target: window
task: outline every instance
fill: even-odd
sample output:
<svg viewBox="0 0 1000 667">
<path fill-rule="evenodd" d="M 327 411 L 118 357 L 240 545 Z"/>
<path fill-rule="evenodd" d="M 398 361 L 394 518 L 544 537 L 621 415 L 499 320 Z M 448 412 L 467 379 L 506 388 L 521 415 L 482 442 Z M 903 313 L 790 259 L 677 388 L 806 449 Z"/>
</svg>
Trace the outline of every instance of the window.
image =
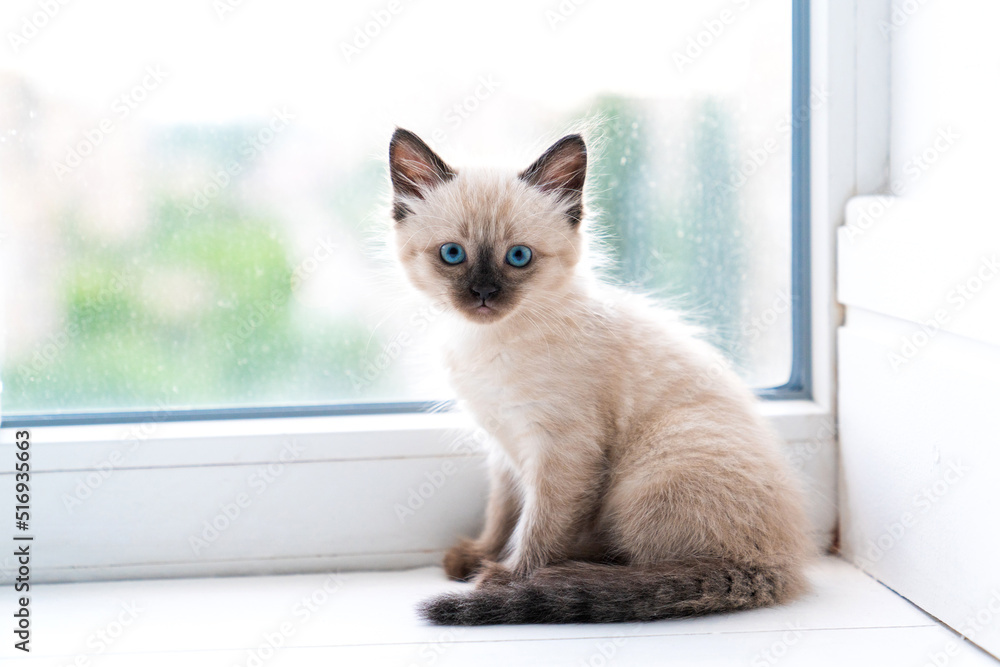
<svg viewBox="0 0 1000 667">
<path fill-rule="evenodd" d="M 709 327 L 748 382 L 770 396 L 808 393 L 807 281 L 808 126 L 803 111 L 816 102 L 809 92 L 805 2 L 730 0 L 706 3 L 482 3 L 389 1 L 381 3 L 243 3 L 231 0 L 142 4 L 107 0 L 80 5 L 18 3 L 3 54 L 0 111 L 0 272 L 6 289 L 3 413 L 29 421 L 45 414 L 107 413 L 112 420 L 151 410 L 281 411 L 394 410 L 447 397 L 447 389 L 423 354 L 438 314 L 399 295 L 378 245 L 388 226 L 384 157 L 394 124 L 414 130 L 451 162 L 524 166 L 560 131 L 586 124 L 592 131 L 594 227 L 606 242 L 612 279 L 672 300 Z"/>
</svg>

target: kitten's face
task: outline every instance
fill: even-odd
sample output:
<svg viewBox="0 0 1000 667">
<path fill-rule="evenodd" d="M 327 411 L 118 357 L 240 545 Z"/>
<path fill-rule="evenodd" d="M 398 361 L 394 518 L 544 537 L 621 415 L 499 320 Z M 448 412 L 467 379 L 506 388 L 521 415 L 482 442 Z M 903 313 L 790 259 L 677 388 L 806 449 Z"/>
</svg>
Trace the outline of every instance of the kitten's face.
<svg viewBox="0 0 1000 667">
<path fill-rule="evenodd" d="M 390 169 L 394 190 L 395 235 L 399 257 L 412 284 L 471 321 L 486 324 L 533 306 L 541 308 L 557 296 L 572 276 L 581 253 L 580 220 L 582 213 L 582 190 L 586 167 L 586 146 L 577 134 L 562 139 L 518 176 L 471 170 L 456 171 L 447 165 L 416 136 L 404 130 L 397 130 L 390 145 Z"/>
</svg>

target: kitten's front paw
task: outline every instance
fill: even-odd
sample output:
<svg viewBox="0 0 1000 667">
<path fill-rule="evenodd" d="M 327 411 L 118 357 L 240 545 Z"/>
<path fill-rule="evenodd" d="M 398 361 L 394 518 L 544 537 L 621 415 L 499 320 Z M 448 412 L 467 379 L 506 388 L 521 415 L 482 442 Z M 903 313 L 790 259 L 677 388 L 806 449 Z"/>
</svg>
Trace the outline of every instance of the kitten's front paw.
<svg viewBox="0 0 1000 667">
<path fill-rule="evenodd" d="M 469 581 L 480 568 L 485 557 L 475 540 L 463 539 L 447 551 L 444 557 L 443 566 L 446 574 L 452 579 L 462 581 Z"/>
<path fill-rule="evenodd" d="M 498 562 L 487 561 L 482 564 L 482 568 L 473 580 L 477 588 L 487 586 L 505 586 L 515 581 L 518 577 L 513 570 Z"/>
</svg>

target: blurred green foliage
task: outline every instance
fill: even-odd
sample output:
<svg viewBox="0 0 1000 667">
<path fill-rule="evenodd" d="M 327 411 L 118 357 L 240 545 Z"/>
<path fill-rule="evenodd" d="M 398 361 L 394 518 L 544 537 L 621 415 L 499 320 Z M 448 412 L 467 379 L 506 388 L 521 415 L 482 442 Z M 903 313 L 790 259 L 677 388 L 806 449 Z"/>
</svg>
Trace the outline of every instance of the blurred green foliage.
<svg viewBox="0 0 1000 667">
<path fill-rule="evenodd" d="M 4 375 L 4 407 L 9 413 L 87 410 L 311 403 L 379 398 L 397 378 L 385 372 L 369 383 L 357 383 L 384 342 L 357 319 L 333 320 L 297 305 L 292 293 L 293 266 L 281 218 L 253 208 L 239 196 L 243 173 L 202 206 L 191 207 L 193 192 L 162 190 L 149 197 L 148 225 L 122 242 L 94 241 L 85 231 L 91 222 L 69 214 L 62 217 L 63 273 L 57 287 L 63 314 L 55 329 L 22 358 L 8 359 Z M 736 326 L 747 267 L 738 193 L 721 186 L 736 166 L 738 144 L 733 118 L 723 102 L 708 98 L 684 109 L 681 127 L 665 127 L 652 103 L 604 96 L 586 114 L 600 117 L 601 159 L 591 172 L 599 229 L 614 259 L 613 275 L 621 282 L 663 297 L 683 296 L 701 322 L 722 333 L 716 341 L 740 363 Z M 193 164 L 221 164 L 234 155 L 247 128 L 173 128 L 156 139 L 152 148 L 177 173 Z M 380 165 L 367 163 L 331 189 L 331 218 L 356 221 L 355 234 L 370 234 L 385 175 Z"/>
<path fill-rule="evenodd" d="M 190 199 L 163 194 L 151 198 L 149 223 L 143 231 L 120 244 L 94 241 L 78 218 L 66 216 L 61 234 L 65 242 L 65 266 L 58 286 L 64 317 L 55 330 L 31 349 L 30 354 L 5 364 L 5 410 L 10 412 L 197 407 L 257 404 L 295 404 L 350 396 L 354 390 L 349 373 L 358 374 L 372 334 L 356 320 L 326 321 L 297 306 L 292 293 L 292 264 L 279 219 L 243 207 L 230 187 L 202 208 L 190 208 Z"/>
</svg>

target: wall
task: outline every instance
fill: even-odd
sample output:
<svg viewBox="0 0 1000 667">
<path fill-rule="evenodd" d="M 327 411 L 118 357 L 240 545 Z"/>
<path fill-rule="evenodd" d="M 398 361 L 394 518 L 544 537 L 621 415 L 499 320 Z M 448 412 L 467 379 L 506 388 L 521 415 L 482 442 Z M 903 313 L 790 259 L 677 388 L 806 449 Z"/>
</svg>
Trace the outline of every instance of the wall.
<svg viewBox="0 0 1000 667">
<path fill-rule="evenodd" d="M 838 237 L 838 298 L 846 307 L 846 320 L 838 336 L 839 431 L 842 462 L 840 497 L 842 551 L 850 560 L 995 655 L 1000 655 L 1000 533 L 996 511 L 1000 508 L 1000 214 L 997 159 L 1000 154 L 1000 42 L 994 32 L 1000 21 L 1000 6 L 988 0 L 910 1 L 886 5 L 875 26 L 858 26 L 858 34 L 885 40 L 890 94 L 886 186 L 893 193 L 852 199 Z"/>
</svg>

